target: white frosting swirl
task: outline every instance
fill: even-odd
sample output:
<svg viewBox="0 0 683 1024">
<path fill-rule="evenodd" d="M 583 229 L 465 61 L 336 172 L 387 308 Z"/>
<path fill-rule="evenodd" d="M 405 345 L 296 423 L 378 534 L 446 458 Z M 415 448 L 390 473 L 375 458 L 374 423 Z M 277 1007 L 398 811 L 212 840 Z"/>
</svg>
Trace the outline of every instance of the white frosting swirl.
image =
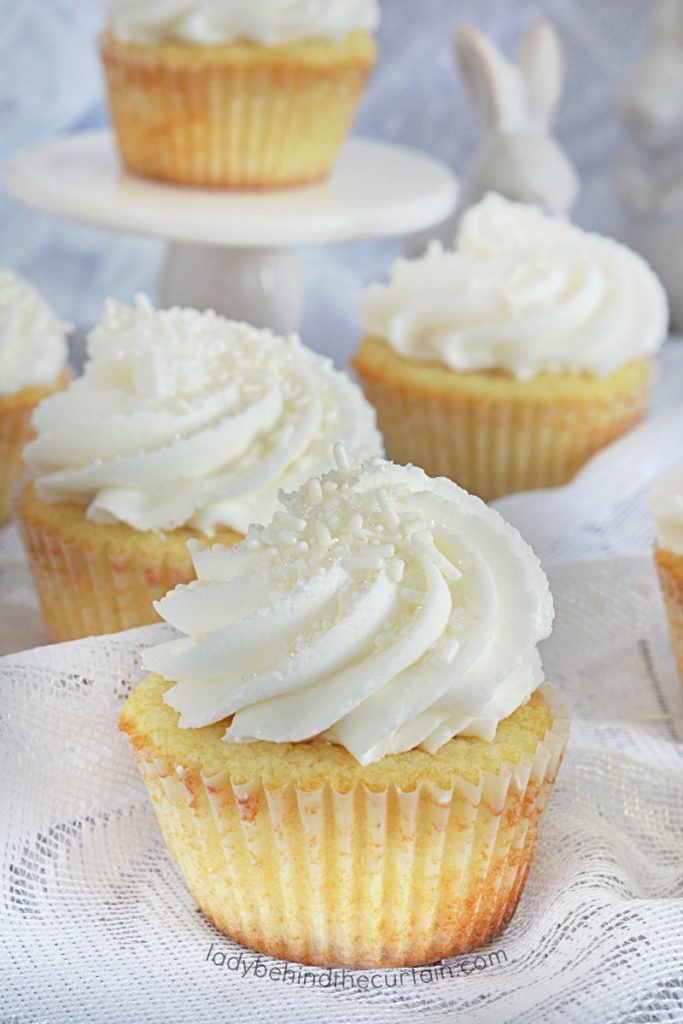
<svg viewBox="0 0 683 1024">
<path fill-rule="evenodd" d="M 446 251 L 435 241 L 421 259 L 397 261 L 388 285 L 373 284 L 362 297 L 361 314 L 365 332 L 386 340 L 406 358 L 441 363 L 457 371 L 500 370 L 523 380 L 541 373 L 587 373 L 599 377 L 609 375 L 631 360 L 652 355 L 661 345 L 667 333 L 668 313 L 666 296 L 659 280 L 641 257 L 612 239 L 585 232 L 561 218 L 544 214 L 540 208 L 512 202 L 491 193 L 463 216 L 455 251 Z"/>
<path fill-rule="evenodd" d="M 181 714 L 180 727 L 200 727 L 233 715 L 225 740 L 301 741 L 320 735 L 346 747 L 362 765 L 419 746 L 432 753 L 458 733 L 493 739 L 498 723 L 526 701 L 543 678 L 537 644 L 550 633 L 554 609 L 547 582 L 537 558 L 515 529 L 481 501 L 444 478 L 433 480 L 417 467 L 400 467 L 376 458 L 359 465 L 350 464 L 341 445 L 335 448 L 339 469 L 309 481 L 297 493 L 280 496 L 284 507 L 268 526 L 251 527 L 246 540 L 233 549 L 191 547 L 198 581 L 175 589 L 154 605 L 162 617 L 186 635 L 146 651 L 143 665 L 175 682 L 164 697 Z"/>
<path fill-rule="evenodd" d="M 683 555 L 683 465 L 679 465 L 662 475 L 646 498 L 652 510 L 655 522 L 656 541 L 659 547 L 670 551 L 678 555 Z"/>
<path fill-rule="evenodd" d="M 24 451 L 41 501 L 72 501 L 87 506 L 87 517 L 98 522 L 123 522 L 139 530 L 168 530 L 186 524 L 211 534 L 219 524 L 244 532 L 253 521 L 267 521 L 276 509 L 279 488 L 292 488 L 331 465 L 331 445 L 337 440 L 373 454 L 383 451 L 373 411 L 356 385 L 325 358 L 305 348 L 295 335 L 287 338 L 206 312 L 176 308 L 157 312 L 142 295 L 133 309 L 109 299 L 102 321 L 89 335 L 89 358 L 83 377 L 42 403 L 33 416 L 37 438 Z"/>
<path fill-rule="evenodd" d="M 340 40 L 355 30 L 372 32 L 378 27 L 380 12 L 378 0 L 113 0 L 110 6 L 110 22 L 116 35 L 125 40 L 151 43 L 170 40 L 209 45 L 221 44 L 237 39 L 247 39 L 268 45 L 290 42 L 312 37 Z"/>
<path fill-rule="evenodd" d="M 66 337 L 72 328 L 69 324 L 58 319 L 33 285 L 12 270 L 0 268 L 0 394 L 9 394 L 28 387 L 49 387 L 56 384 L 67 363 L 68 351 Z"/>
</svg>

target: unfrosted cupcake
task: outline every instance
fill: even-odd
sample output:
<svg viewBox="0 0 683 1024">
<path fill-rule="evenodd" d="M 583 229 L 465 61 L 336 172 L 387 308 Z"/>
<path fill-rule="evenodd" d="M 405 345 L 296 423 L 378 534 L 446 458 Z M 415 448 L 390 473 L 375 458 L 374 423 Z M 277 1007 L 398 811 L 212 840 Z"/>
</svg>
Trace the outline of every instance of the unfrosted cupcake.
<svg viewBox="0 0 683 1024">
<path fill-rule="evenodd" d="M 647 498 L 654 514 L 656 539 L 654 555 L 665 605 L 671 641 L 680 680 L 683 687 L 683 464 L 663 475 Z"/>
<path fill-rule="evenodd" d="M 30 283 L 11 270 L 0 268 L 0 525 L 10 518 L 12 492 L 23 471 L 22 451 L 30 436 L 30 417 L 38 401 L 65 384 L 68 351 L 66 338 L 72 326 L 57 318 L 45 301 Z"/>
<path fill-rule="evenodd" d="M 568 707 L 544 680 L 537 644 L 550 633 L 553 611 L 547 580 L 529 546 L 498 514 L 448 480 L 431 480 L 419 469 L 373 460 L 357 465 L 337 446 L 338 469 L 285 496 L 270 525 L 250 528 L 246 540 L 231 550 L 192 547 L 198 581 L 168 593 L 157 610 L 181 635 L 142 654 L 151 673 L 124 705 L 119 726 L 127 732 L 167 843 L 201 909 L 219 929 L 251 949 L 307 963 L 356 967 L 409 965 L 459 954 L 490 941 L 510 921 L 529 870 L 547 800 L 561 760 L 568 732 Z"/>
<path fill-rule="evenodd" d="M 296 335 L 286 338 L 206 312 L 176 308 L 158 312 L 141 296 L 133 309 L 109 299 L 102 322 L 90 333 L 84 376 L 40 405 L 32 418 L 37 437 L 26 449 L 26 461 L 33 479 L 18 496 L 16 510 L 47 627 L 54 640 L 110 632 L 157 620 L 151 603 L 174 585 L 194 578 L 187 542 L 193 538 L 213 538 L 228 546 L 241 538 L 251 521 L 267 521 L 276 507 L 279 488 L 293 489 L 311 474 L 329 467 L 331 444 L 340 437 L 352 448 L 378 453 L 382 448 L 373 413 L 358 387 L 326 359 L 303 347 Z"/>
<path fill-rule="evenodd" d="M 372 34 L 379 20 L 378 0 L 149 0 L 112 0 L 108 29 L 100 42 L 118 148 L 127 167 L 141 175 L 187 184 L 251 188 L 268 188 L 303 184 L 326 176 L 349 129 L 377 52 Z"/>
<path fill-rule="evenodd" d="M 370 286 L 360 307 L 365 335 L 353 362 L 366 394 L 375 406 L 389 457 L 423 466 L 429 473 L 446 475 L 488 500 L 509 492 L 558 485 L 568 480 L 591 455 L 635 425 L 644 415 L 651 388 L 654 356 L 667 332 L 667 302 L 660 282 L 639 255 L 610 239 L 586 232 L 535 207 L 512 203 L 493 193 L 464 215 L 454 252 L 433 243 L 421 259 L 396 263 L 388 284 Z"/>
</svg>

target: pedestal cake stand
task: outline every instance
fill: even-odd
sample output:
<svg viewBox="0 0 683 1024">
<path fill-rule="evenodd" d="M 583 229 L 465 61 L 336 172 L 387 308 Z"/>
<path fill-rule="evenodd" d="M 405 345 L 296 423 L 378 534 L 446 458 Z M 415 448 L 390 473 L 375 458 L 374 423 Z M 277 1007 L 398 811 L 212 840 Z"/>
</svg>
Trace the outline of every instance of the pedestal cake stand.
<svg viewBox="0 0 683 1024">
<path fill-rule="evenodd" d="M 122 232 L 148 235 L 167 240 L 167 253 L 158 283 L 157 300 L 162 307 L 175 304 L 214 309 L 226 315 L 285 332 L 297 327 L 304 299 L 294 252 L 299 247 L 402 235 L 428 228 L 446 218 L 457 203 L 457 183 L 446 166 L 414 150 L 365 139 L 350 139 L 343 148 L 330 178 L 324 183 L 301 188 L 264 192 L 193 188 L 152 181 L 125 173 L 119 162 L 110 131 L 77 135 L 21 151 L 10 160 L 5 173 L 6 189 L 15 199 L 45 214 Z"/>
</svg>

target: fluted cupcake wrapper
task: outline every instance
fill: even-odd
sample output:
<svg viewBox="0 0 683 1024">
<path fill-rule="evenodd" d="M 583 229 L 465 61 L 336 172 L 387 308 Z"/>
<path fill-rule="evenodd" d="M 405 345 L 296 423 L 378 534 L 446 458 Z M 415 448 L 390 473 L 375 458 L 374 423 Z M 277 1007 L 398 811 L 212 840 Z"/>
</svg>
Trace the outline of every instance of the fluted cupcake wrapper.
<svg viewBox="0 0 683 1024">
<path fill-rule="evenodd" d="M 655 552 L 655 557 L 660 585 L 664 600 L 671 642 L 680 681 L 683 688 L 683 556 L 662 548 L 656 547 Z"/>
<path fill-rule="evenodd" d="M 151 560 L 134 551 L 120 554 L 101 548 L 91 548 L 74 538 L 63 539 L 47 530 L 22 518 L 20 513 L 17 518 L 45 623 L 52 640 L 56 642 L 92 635 L 104 634 L 160 621 L 151 603 L 177 584 L 190 582 L 195 576 L 190 557 L 182 562 L 167 560 Z"/>
<path fill-rule="evenodd" d="M 359 785 L 350 792 L 336 792 L 329 784 L 310 792 L 290 785 L 268 790 L 258 778 L 237 782 L 225 775 L 207 776 L 158 756 L 150 745 L 133 748 L 167 844 L 201 909 L 217 928 L 249 948 L 281 958 L 325 966 L 380 967 L 416 964 L 463 953 L 490 941 L 512 917 L 531 863 L 543 814 L 570 732 L 567 704 L 547 683 L 542 692 L 554 722 L 532 756 L 524 755 L 519 765 L 504 764 L 496 776 L 482 771 L 479 786 L 456 776 L 447 790 L 425 783 L 409 793 L 392 786 L 378 793 Z"/>
<path fill-rule="evenodd" d="M 33 406 L 19 406 L 15 408 L 7 408 L 0 410 L 0 526 L 11 518 L 11 498 L 14 489 L 23 472 L 22 452 L 31 435 L 30 420 Z"/>
<path fill-rule="evenodd" d="M 252 61 L 212 58 L 208 47 L 206 59 L 171 59 L 158 54 L 154 47 L 145 48 L 129 46 L 106 34 L 101 45 L 108 86 L 110 106 L 119 149 L 126 165 L 138 174 L 185 184 L 223 186 L 235 188 L 264 188 L 299 185 L 325 177 L 349 129 L 371 65 L 366 61 L 350 61 L 329 66 L 259 59 L 256 51 Z"/>
<path fill-rule="evenodd" d="M 35 408 L 41 400 L 51 394 L 66 382 L 68 376 L 64 375 L 54 387 L 36 387 L 23 389 L 14 395 L 0 396 L 0 526 L 11 518 L 13 492 L 24 472 L 24 466 L 22 457 L 23 449 L 33 435 L 31 424 L 31 417 Z"/>
<path fill-rule="evenodd" d="M 355 365 L 367 399 L 375 406 L 388 457 L 397 462 L 417 464 L 433 476 L 445 475 L 488 502 L 502 495 L 525 490 L 557 486 L 567 482 L 592 455 L 636 425 L 645 413 L 651 390 L 650 374 L 646 374 L 631 392 L 615 395 L 613 401 L 565 398 L 560 401 L 539 401 L 522 396 L 512 399 L 461 393 L 436 394 L 393 384 L 374 375 L 365 375 L 361 366 Z"/>
<path fill-rule="evenodd" d="M 15 513 L 48 632 L 55 642 L 118 631 L 161 621 L 151 604 L 177 585 L 195 579 L 194 567 L 184 539 L 178 540 L 173 533 L 154 535 L 154 545 L 146 544 L 146 535 L 122 524 L 100 525 L 90 523 L 85 516 L 85 510 L 77 506 L 43 503 L 36 496 L 32 485 L 26 484 L 16 497 Z M 241 535 L 222 527 L 213 540 L 229 546 L 241 539 Z"/>
</svg>

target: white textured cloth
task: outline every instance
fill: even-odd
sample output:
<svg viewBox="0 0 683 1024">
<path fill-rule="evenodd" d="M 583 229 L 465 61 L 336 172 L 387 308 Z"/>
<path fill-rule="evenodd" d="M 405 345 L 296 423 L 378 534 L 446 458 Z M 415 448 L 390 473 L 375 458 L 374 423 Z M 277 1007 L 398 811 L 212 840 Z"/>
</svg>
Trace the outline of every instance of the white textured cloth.
<svg viewBox="0 0 683 1024">
<path fill-rule="evenodd" d="M 479 955 L 445 962 L 454 976 L 440 970 L 341 972 L 293 968 L 291 977 L 256 976 L 281 963 L 241 950 L 204 920 L 163 847 L 152 809 L 115 718 L 126 692 L 141 676 L 136 655 L 141 646 L 164 636 L 164 626 L 29 651 L 0 660 L 3 715 L 0 740 L 3 914 L 0 923 L 3 1021 L 63 1023 L 115 1020 L 117 1024 L 287 1021 L 372 1022 L 466 1020 L 473 1023 L 569 1021 L 680 1021 L 683 1004 L 680 971 L 683 943 L 682 863 L 683 815 L 683 707 L 651 560 L 645 556 L 573 563 L 549 571 L 557 606 L 557 627 L 544 652 L 547 673 L 569 697 L 575 716 L 569 750 L 551 801 L 532 871 L 515 917 L 506 931 Z"/>
<path fill-rule="evenodd" d="M 573 706 L 574 720 L 568 753 L 553 794 L 532 872 L 512 924 L 482 952 L 420 971 L 330 972 L 284 965 L 241 949 L 217 932 L 200 914 L 164 848 L 154 815 L 116 719 L 125 694 L 141 677 L 138 650 L 164 637 L 165 625 L 29 651 L 0 659 L 0 742 L 3 914 L 0 920 L 0 969 L 3 1021 L 59 1024 L 113 1020 L 125 1024 L 271 1020 L 391 1023 L 404 1020 L 498 1024 L 561 1021 L 664 1022 L 683 1020 L 683 705 L 651 554 L 652 529 L 641 495 L 656 474 L 683 455 L 683 406 L 664 412 L 598 457 L 566 488 L 505 498 L 498 505 L 531 541 L 545 561 L 556 603 L 556 626 L 543 651 L 547 677 L 560 687 Z M 26 591 L 2 626 L 27 642 L 34 624 Z M 22 594 L 18 563 L 3 562 L 3 574 Z"/>
</svg>

